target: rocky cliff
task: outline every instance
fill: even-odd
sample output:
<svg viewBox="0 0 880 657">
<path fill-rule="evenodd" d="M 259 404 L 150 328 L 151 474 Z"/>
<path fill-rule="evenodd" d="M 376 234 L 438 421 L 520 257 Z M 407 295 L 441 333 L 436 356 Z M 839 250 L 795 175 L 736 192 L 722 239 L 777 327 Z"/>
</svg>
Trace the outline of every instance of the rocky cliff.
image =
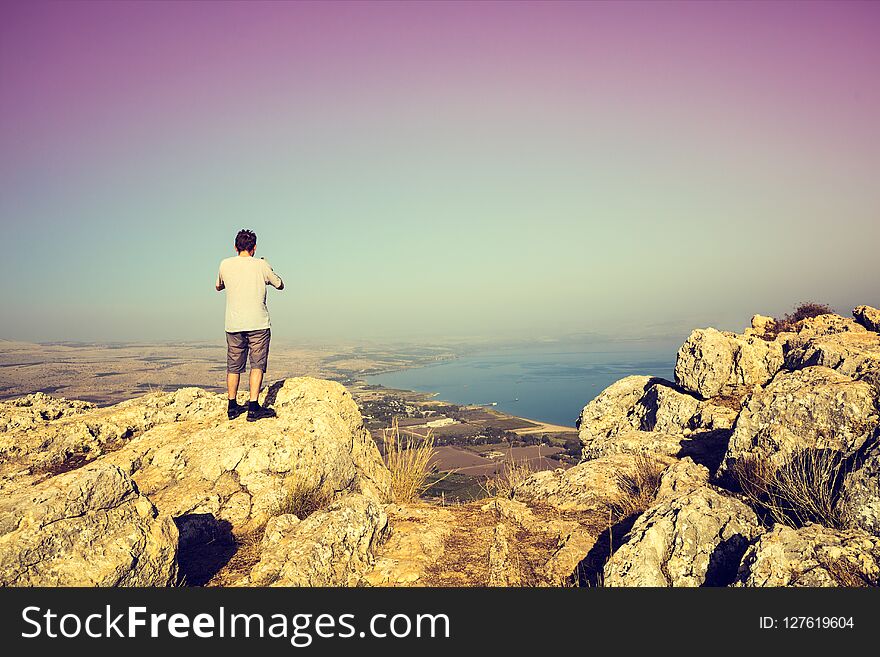
<svg viewBox="0 0 880 657">
<path fill-rule="evenodd" d="M 678 351 L 674 381 L 632 375 L 613 384 L 585 406 L 577 423 L 585 460 L 574 467 L 522 476 L 505 489 L 505 495 L 453 506 L 391 500 L 388 471 L 349 393 L 338 383 L 299 377 L 272 384 L 261 399 L 277 416 L 255 423 L 226 420 L 224 398 L 196 388 L 152 394 L 104 408 L 36 393 L 0 406 L 0 585 L 168 586 L 172 585 L 289 586 L 533 585 L 682 586 L 876 585 L 880 580 L 880 311 L 860 305 L 850 319 L 831 314 L 810 318 L 779 332 L 771 319 L 757 316 L 743 334 L 696 329 Z"/>
<path fill-rule="evenodd" d="M 743 335 L 703 328 L 693 331 L 677 354 L 674 382 L 645 377 L 628 377 L 612 385 L 584 408 L 578 424 L 586 461 L 561 475 L 570 480 L 608 454 L 647 453 L 674 457 L 650 506 L 636 518 L 618 547 L 610 553 L 602 571 L 606 586 L 671 586 L 736 585 L 743 586 L 880 584 L 876 547 L 880 526 L 880 485 L 878 481 L 880 430 L 880 338 L 876 309 L 860 305 L 850 319 L 831 314 L 807 318 L 779 332 L 771 319 L 757 315 Z"/>
<path fill-rule="evenodd" d="M 155 585 L 206 583 L 237 549 L 240 538 L 272 523 L 273 536 L 291 534 L 306 540 L 310 532 L 282 519 L 291 495 L 320 497 L 330 505 L 321 515 L 328 524 L 372 503 L 371 514 L 355 514 L 376 526 L 366 541 L 368 549 L 381 537 L 385 522 L 380 503 L 388 488 L 388 472 L 350 394 L 338 383 L 309 378 L 292 378 L 274 385 L 264 394 L 263 402 L 274 408 L 278 416 L 255 423 L 226 420 L 224 398 L 196 388 L 153 394 L 102 409 L 37 395 L 1 405 L 0 444 L 3 501 L 0 505 L 0 585 Z M 289 581 L 349 584 L 343 572 L 325 575 L 321 561 L 297 567 L 321 572 Z M 342 531 L 315 540 L 339 541 L 336 557 L 365 548 L 350 544 Z"/>
</svg>

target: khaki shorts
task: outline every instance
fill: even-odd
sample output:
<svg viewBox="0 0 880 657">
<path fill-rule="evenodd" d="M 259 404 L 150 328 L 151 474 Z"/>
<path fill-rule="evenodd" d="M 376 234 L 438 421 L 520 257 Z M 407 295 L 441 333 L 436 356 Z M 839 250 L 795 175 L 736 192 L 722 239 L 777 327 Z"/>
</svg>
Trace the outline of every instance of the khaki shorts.
<svg viewBox="0 0 880 657">
<path fill-rule="evenodd" d="M 267 368 L 270 339 L 270 329 L 257 330 L 236 332 L 227 332 L 227 372 L 238 374 L 244 372 L 247 359 L 250 353 L 250 369 L 258 369 L 265 372 Z"/>
</svg>

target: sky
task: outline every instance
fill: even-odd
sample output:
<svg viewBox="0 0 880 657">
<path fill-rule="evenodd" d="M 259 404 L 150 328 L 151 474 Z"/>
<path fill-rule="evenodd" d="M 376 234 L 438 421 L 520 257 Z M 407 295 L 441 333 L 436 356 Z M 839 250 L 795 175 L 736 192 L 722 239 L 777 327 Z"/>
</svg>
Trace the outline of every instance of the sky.
<svg viewBox="0 0 880 657">
<path fill-rule="evenodd" d="M 741 330 L 753 313 L 780 314 L 809 298 L 847 312 L 856 304 L 880 305 L 878 258 L 880 235 L 880 2 L 385 3 L 43 3 L 0 3 L 0 222 L 4 254 L 0 261 L 0 338 L 37 341 L 222 340 L 224 297 L 212 288 L 217 269 L 241 227 L 255 230 L 259 248 L 288 286 L 268 296 L 274 336 L 291 340 L 529 338 L 593 332 L 635 336 L 682 332 L 699 325 Z"/>
</svg>

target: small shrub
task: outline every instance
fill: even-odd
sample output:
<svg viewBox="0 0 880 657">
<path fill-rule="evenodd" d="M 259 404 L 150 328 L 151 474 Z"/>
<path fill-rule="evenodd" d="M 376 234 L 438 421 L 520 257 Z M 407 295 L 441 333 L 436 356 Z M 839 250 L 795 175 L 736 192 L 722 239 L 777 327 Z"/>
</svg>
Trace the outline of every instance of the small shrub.
<svg viewBox="0 0 880 657">
<path fill-rule="evenodd" d="M 266 524 L 262 524 L 247 532 L 235 536 L 235 542 L 236 550 L 229 560 L 220 570 L 211 581 L 209 585 L 229 586 L 249 573 L 254 566 L 259 562 L 261 554 L 261 544 Z"/>
<path fill-rule="evenodd" d="M 636 457 L 632 468 L 615 473 L 615 481 L 620 491 L 610 505 L 609 511 L 619 519 L 642 513 L 651 506 L 659 489 L 661 477 L 665 469 L 665 465 L 643 453 L 639 453 Z"/>
<path fill-rule="evenodd" d="M 731 470 L 733 477 L 748 500 L 755 508 L 763 510 L 768 500 L 774 472 L 772 467 L 767 460 L 748 456 L 744 456 L 736 460 Z"/>
<path fill-rule="evenodd" d="M 833 314 L 834 312 L 832 308 L 826 304 L 808 301 L 797 305 L 792 312 L 774 320 L 773 332 L 777 334 L 783 332 L 796 330 L 797 324 L 805 319 L 811 318 L 827 314 Z"/>
<path fill-rule="evenodd" d="M 832 450 L 806 449 L 796 452 L 782 467 L 775 467 L 766 460 L 752 457 L 739 458 L 733 468 L 733 473 L 743 492 L 755 508 L 766 513 L 776 522 L 797 528 L 809 522 L 815 522 L 831 528 L 843 528 L 843 522 L 838 509 L 838 501 L 840 485 L 846 473 L 845 462 L 840 452 Z"/>
<path fill-rule="evenodd" d="M 819 564 L 824 567 L 835 581 L 838 586 L 847 588 L 880 587 L 880 578 L 868 576 L 858 565 L 843 557 L 831 558 L 823 556 L 818 557 Z"/>
<path fill-rule="evenodd" d="M 488 496 L 510 499 L 515 499 L 517 490 L 531 475 L 535 473 L 535 469 L 529 459 L 518 460 L 511 457 L 504 462 L 502 471 L 494 478 L 488 481 L 486 485 Z"/>
<path fill-rule="evenodd" d="M 433 432 L 429 431 L 424 437 L 411 432 L 401 432 L 395 420 L 390 428 L 383 431 L 384 460 L 391 474 L 391 482 L 388 502 L 404 503 L 413 501 L 422 495 L 426 490 L 440 481 L 448 475 L 433 476 L 434 471 L 430 465 L 436 454 Z"/>
<path fill-rule="evenodd" d="M 303 478 L 296 478 L 287 488 L 277 511 L 277 515 L 292 514 L 302 520 L 319 510 L 329 505 L 333 498 L 333 492 L 327 489 L 322 481 L 317 483 Z"/>
</svg>

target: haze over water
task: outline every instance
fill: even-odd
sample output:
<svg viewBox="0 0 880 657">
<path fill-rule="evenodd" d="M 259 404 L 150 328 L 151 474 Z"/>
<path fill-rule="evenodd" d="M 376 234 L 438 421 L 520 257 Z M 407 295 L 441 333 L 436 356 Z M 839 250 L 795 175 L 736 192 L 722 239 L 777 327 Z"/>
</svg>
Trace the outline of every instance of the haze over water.
<svg viewBox="0 0 880 657">
<path fill-rule="evenodd" d="M 552 343 L 497 349 L 436 364 L 369 377 L 368 382 L 388 387 L 438 393 L 439 399 L 461 404 L 497 404 L 492 407 L 510 414 L 560 425 L 574 427 L 576 419 L 584 405 L 610 384 L 626 375 L 643 374 L 672 379 L 677 344 L 651 342 L 592 342 L 588 343 Z"/>
</svg>

